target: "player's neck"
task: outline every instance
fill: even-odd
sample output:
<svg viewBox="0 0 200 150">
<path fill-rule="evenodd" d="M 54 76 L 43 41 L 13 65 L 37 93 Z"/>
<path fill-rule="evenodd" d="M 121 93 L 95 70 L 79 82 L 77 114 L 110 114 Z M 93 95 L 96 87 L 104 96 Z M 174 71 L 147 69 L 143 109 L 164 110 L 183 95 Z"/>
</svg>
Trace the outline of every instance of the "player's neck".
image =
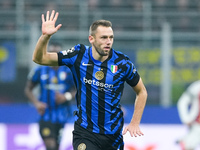
<svg viewBox="0 0 200 150">
<path fill-rule="evenodd" d="M 103 62 L 110 56 L 108 55 L 104 56 L 99 54 L 95 49 L 92 49 L 92 57 L 96 60 L 101 61 L 99 62 Z"/>
</svg>

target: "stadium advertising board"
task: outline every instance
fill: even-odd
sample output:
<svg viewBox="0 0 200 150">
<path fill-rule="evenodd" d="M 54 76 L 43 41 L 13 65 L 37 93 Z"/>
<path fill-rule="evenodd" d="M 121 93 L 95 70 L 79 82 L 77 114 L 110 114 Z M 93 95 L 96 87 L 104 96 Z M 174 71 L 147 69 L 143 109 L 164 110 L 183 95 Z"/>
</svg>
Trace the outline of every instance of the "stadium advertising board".
<svg viewBox="0 0 200 150">
<path fill-rule="evenodd" d="M 187 129 L 183 126 L 181 125 L 159 124 L 161 125 L 149 124 L 143 124 L 142 123 L 141 128 L 145 135 L 140 137 L 130 137 L 130 134 L 128 133 L 124 136 L 125 146 L 125 150 L 173 150 L 179 150 L 180 148 L 178 144 L 175 142 L 178 140 L 183 136 Z M 3 150 L 45 150 L 44 146 L 38 132 L 38 125 L 34 123 L 32 124 L 0 124 L 0 149 Z M 68 124 L 65 126 L 63 139 L 61 143 L 61 147 L 60 150 L 73 150 L 71 143 L 72 139 L 72 136 L 73 124 Z"/>
</svg>

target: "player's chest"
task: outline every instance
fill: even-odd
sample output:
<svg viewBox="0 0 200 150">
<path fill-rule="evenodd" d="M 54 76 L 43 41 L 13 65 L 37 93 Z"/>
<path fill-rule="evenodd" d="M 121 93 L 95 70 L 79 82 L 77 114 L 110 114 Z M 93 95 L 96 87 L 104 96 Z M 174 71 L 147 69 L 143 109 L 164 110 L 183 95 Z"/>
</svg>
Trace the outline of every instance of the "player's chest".
<svg viewBox="0 0 200 150">
<path fill-rule="evenodd" d="M 40 76 L 40 81 L 44 83 L 44 84 L 47 83 L 58 84 L 60 82 L 64 82 L 67 78 L 67 73 L 63 71 L 50 71 L 48 72 L 43 72 Z"/>
<path fill-rule="evenodd" d="M 118 80 L 123 80 L 126 74 L 126 72 L 119 66 L 115 64 L 101 64 L 87 63 L 87 66 L 86 63 L 82 63 L 80 67 L 80 76 L 84 77 L 84 79 L 90 80 L 94 82 L 95 81 L 106 82 L 108 84 L 115 84 L 113 83 L 120 81 Z"/>
</svg>

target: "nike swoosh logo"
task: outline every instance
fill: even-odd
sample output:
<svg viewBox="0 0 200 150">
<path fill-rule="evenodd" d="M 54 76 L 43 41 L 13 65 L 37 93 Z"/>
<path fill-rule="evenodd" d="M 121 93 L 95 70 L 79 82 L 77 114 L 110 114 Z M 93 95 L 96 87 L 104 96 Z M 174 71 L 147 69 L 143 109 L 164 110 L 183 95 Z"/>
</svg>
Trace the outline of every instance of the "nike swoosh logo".
<svg viewBox="0 0 200 150">
<path fill-rule="evenodd" d="M 85 66 L 91 66 L 93 64 L 85 64 L 83 61 L 82 65 Z"/>
</svg>

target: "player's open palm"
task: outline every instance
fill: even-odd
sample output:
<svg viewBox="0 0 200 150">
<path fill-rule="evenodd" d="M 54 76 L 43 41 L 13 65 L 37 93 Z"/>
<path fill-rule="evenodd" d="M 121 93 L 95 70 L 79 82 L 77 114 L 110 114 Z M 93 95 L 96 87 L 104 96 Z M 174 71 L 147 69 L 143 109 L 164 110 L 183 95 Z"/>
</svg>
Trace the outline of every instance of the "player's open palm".
<svg viewBox="0 0 200 150">
<path fill-rule="evenodd" d="M 138 134 L 139 136 L 144 135 L 141 131 L 139 127 L 140 126 L 132 123 L 131 123 L 126 127 L 124 128 L 126 129 L 124 129 L 122 134 L 125 135 L 127 132 L 128 130 L 130 133 L 131 137 L 135 136 L 136 138 Z"/>
<path fill-rule="evenodd" d="M 56 14 L 54 9 L 51 13 L 51 15 L 49 11 L 47 11 L 46 18 L 46 20 L 43 13 L 41 17 L 42 19 L 42 31 L 43 35 L 47 35 L 51 36 L 52 35 L 58 31 L 62 25 L 63 24 L 60 24 L 56 26 L 55 25 L 56 22 L 59 14 L 57 11 Z"/>
</svg>

